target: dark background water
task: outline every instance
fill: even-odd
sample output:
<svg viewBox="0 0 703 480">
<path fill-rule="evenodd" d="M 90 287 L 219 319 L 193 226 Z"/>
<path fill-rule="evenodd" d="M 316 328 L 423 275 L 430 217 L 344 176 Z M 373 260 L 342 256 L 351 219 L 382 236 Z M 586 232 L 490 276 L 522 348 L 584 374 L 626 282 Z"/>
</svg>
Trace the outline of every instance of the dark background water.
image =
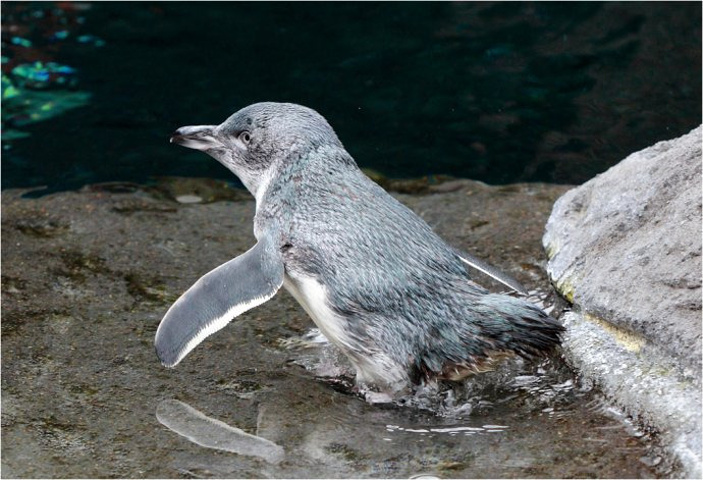
<svg viewBox="0 0 703 480">
<path fill-rule="evenodd" d="M 167 144 L 169 135 L 177 126 L 219 122 L 241 107 L 257 101 L 288 101 L 308 105 L 326 116 L 357 163 L 396 178 L 446 174 L 497 184 L 524 181 L 582 183 L 640 148 L 684 134 L 701 123 L 701 3 L 268 3 L 142 2 L 75 4 L 20 4 L 3 2 L 3 56 L 30 55 L 10 43 L 12 35 L 35 36 L 34 52 L 77 69 L 78 83 L 74 88 L 92 94 L 89 103 L 42 122 L 25 122 L 3 114 L 2 188 L 48 186 L 45 192 L 73 188 L 96 181 L 146 181 L 156 175 L 202 176 L 233 179 L 232 175 L 208 156 Z M 46 26 L 27 26 L 27 10 L 50 7 L 78 22 L 67 21 L 72 34 L 63 42 L 47 42 Z M 70 40 L 88 32 L 106 42 L 100 47 Z M 13 139 L 8 133 L 19 129 L 30 136 Z"/>
</svg>

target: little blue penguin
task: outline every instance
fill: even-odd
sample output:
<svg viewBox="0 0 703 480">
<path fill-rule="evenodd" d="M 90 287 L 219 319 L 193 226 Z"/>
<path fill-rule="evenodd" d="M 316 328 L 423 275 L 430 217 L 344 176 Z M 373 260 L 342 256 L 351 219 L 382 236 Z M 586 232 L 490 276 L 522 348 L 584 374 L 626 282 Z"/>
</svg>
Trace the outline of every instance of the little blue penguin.
<svg viewBox="0 0 703 480">
<path fill-rule="evenodd" d="M 563 326 L 531 303 L 505 294 L 492 293 L 471 280 L 471 267 L 484 272 L 513 289 L 525 293 L 519 283 L 482 262 L 448 245 L 420 218 L 362 173 L 325 118 L 310 108 L 294 104 L 265 102 L 244 107 L 219 125 L 181 127 L 171 136 L 171 142 L 208 153 L 234 173 L 257 200 L 253 229 L 257 242 L 252 248 L 203 276 L 170 307 L 157 329 L 155 340 L 157 354 L 164 366 L 173 367 L 208 336 L 223 328 L 235 317 L 271 299 L 284 286 L 302 306 L 323 334 L 348 357 L 356 371 L 356 382 L 388 393 L 436 380 L 457 381 L 469 375 L 490 369 L 495 359 L 513 355 L 532 358 L 545 355 L 559 344 Z"/>
</svg>

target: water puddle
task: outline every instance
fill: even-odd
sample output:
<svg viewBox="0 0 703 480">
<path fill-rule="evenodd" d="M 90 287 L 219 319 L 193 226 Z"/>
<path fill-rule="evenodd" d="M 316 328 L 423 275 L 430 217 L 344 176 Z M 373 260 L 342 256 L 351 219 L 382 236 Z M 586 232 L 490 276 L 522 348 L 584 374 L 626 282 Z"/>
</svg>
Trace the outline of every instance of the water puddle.
<svg viewBox="0 0 703 480">
<path fill-rule="evenodd" d="M 207 469 L 214 476 L 230 476 L 241 471 L 243 461 L 252 475 L 295 477 L 392 477 L 417 478 L 518 477 L 593 477 L 656 478 L 661 460 L 648 435 L 638 430 L 622 413 L 605 403 L 592 387 L 580 381 L 558 356 L 529 364 L 518 359 L 505 362 L 495 370 L 472 378 L 460 384 L 429 386 L 389 403 L 371 405 L 353 388 L 353 370 L 347 361 L 315 328 L 301 336 L 277 341 L 276 347 L 291 354 L 286 372 L 268 380 L 268 387 L 256 389 L 239 398 L 251 401 L 257 411 L 256 429 L 235 411 L 220 420 L 208 416 L 207 409 L 175 400 L 164 400 L 157 408 L 157 419 L 165 426 L 199 446 L 220 450 L 234 455 L 228 462 L 220 458 Z M 180 471 L 193 471 L 187 456 L 175 467 Z"/>
</svg>

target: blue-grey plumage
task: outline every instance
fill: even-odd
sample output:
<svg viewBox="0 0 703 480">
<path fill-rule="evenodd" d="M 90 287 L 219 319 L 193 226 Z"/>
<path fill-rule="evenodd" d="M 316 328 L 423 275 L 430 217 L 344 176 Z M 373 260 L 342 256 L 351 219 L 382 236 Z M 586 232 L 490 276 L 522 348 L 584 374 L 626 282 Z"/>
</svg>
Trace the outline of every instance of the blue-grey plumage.
<svg viewBox="0 0 703 480">
<path fill-rule="evenodd" d="M 202 315 L 193 312 L 209 302 L 207 292 L 196 284 L 169 310 L 157 333 L 157 352 L 172 351 L 170 358 L 158 353 L 165 364 L 174 365 L 208 334 L 224 326 L 235 315 L 270 298 L 280 286 L 275 265 L 279 262 L 283 272 L 282 284 L 299 301 L 325 335 L 347 355 L 357 370 L 357 380 L 393 391 L 424 380 L 439 379 L 458 380 L 471 373 L 483 371 L 498 357 L 515 354 L 528 358 L 545 354 L 558 344 L 563 327 L 531 303 L 507 295 L 491 293 L 472 281 L 467 267 L 474 266 L 518 290 L 518 283 L 477 260 L 465 257 L 438 237 L 424 221 L 363 174 L 321 114 L 295 104 L 262 103 L 243 108 L 218 126 L 183 127 L 174 134 L 171 141 L 209 153 L 236 174 L 257 200 L 254 230 L 258 242 L 268 245 L 256 262 L 242 263 L 242 268 L 258 270 L 247 289 L 232 287 L 229 308 L 219 306 Z M 248 275 L 238 272 L 231 277 L 237 281 Z M 221 294 L 213 302 L 222 303 Z"/>
</svg>

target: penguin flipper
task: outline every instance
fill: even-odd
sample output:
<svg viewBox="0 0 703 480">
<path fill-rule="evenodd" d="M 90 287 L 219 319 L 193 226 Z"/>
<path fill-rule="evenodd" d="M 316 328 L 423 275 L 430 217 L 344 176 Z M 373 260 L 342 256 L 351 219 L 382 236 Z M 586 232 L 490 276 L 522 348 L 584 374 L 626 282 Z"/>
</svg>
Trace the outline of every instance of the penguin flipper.
<svg viewBox="0 0 703 480">
<path fill-rule="evenodd" d="M 179 298 L 169 309 L 158 327 L 155 338 L 156 353 L 165 367 L 174 367 L 193 349 L 207 337 L 226 326 L 233 318 L 267 301 L 274 296 L 283 284 L 284 268 L 280 251 L 270 237 L 264 237 L 253 247 L 243 254 L 216 268 L 202 277 Z"/>
<path fill-rule="evenodd" d="M 494 267 L 464 252 L 457 252 L 457 255 L 460 260 L 471 267 L 489 276 L 520 294 L 527 295 L 528 291 L 515 279 Z"/>
</svg>

